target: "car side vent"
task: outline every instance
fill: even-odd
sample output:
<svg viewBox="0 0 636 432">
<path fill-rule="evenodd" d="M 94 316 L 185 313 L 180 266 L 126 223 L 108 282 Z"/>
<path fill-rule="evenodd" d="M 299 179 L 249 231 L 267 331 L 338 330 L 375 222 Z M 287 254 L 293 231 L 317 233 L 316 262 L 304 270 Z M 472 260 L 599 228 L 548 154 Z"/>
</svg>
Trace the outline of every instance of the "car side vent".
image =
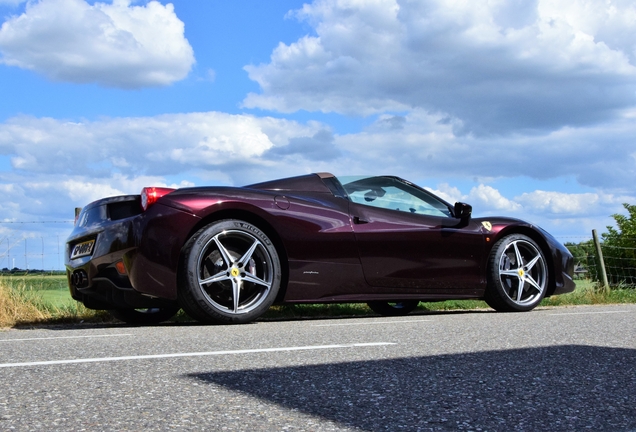
<svg viewBox="0 0 636 432">
<path fill-rule="evenodd" d="M 110 203 L 107 205 L 108 209 L 108 213 L 110 220 L 118 220 L 123 219 L 137 215 L 142 213 L 142 207 L 141 209 L 140 199 L 135 199 L 137 200 L 123 201 Z"/>
</svg>

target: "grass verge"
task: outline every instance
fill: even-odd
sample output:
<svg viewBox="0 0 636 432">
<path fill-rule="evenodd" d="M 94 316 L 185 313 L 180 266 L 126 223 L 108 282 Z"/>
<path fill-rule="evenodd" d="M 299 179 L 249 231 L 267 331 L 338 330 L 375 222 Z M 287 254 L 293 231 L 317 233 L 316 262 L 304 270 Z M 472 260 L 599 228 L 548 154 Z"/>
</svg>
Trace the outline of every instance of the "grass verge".
<svg viewBox="0 0 636 432">
<path fill-rule="evenodd" d="M 71 298 L 68 291 L 66 276 L 56 275 L 27 275 L 25 276 L 0 276 L 0 328 L 24 325 L 68 323 L 85 321 L 94 322 L 101 322 L 111 320 L 110 314 L 104 311 L 96 311 L 88 309 Z"/>
<path fill-rule="evenodd" d="M 632 303 L 636 303 L 636 288 L 628 287 L 618 286 L 606 291 L 598 286 L 595 282 L 584 280 L 582 281 L 577 281 L 577 287 L 574 292 L 566 294 L 551 297 L 543 300 L 540 306 L 557 306 L 580 305 L 611 304 Z"/>
<path fill-rule="evenodd" d="M 25 276 L 0 276 L 0 328 L 29 325 L 89 322 L 93 323 L 114 321 L 107 312 L 90 310 L 72 299 L 68 292 L 66 277 L 62 275 L 27 275 Z M 636 303 L 636 289 L 620 287 L 607 291 L 601 290 L 591 281 L 577 281 L 577 287 L 574 292 L 542 300 L 541 306 L 591 305 L 597 304 Z M 284 319 L 330 317 L 362 316 L 375 314 L 364 304 L 302 304 L 274 306 L 264 315 L 262 319 Z M 418 307 L 419 311 L 470 310 L 488 308 L 485 302 L 476 300 L 450 300 L 438 302 L 422 302 Z M 173 320 L 180 322 L 190 321 L 189 317 L 181 311 Z"/>
</svg>

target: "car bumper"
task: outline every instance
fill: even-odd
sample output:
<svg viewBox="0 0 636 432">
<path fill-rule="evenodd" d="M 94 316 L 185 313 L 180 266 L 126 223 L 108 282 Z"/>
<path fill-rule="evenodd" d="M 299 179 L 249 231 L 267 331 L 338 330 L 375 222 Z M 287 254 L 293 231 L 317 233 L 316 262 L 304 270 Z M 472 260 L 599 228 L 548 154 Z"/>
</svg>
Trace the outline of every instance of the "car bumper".
<svg viewBox="0 0 636 432">
<path fill-rule="evenodd" d="M 193 224 L 193 216 L 177 209 L 157 205 L 146 212 L 116 221 L 105 218 L 89 226 L 75 228 L 66 243 L 65 264 L 71 297 L 84 303 L 86 307 L 94 309 L 135 308 L 160 307 L 168 303 L 173 304 L 176 300 L 176 278 L 180 249 L 185 239 L 174 232 L 182 233 L 184 215 Z M 89 255 L 72 258 L 74 247 L 94 240 L 92 251 Z M 165 236 L 174 240 L 170 247 L 166 247 Z"/>
</svg>

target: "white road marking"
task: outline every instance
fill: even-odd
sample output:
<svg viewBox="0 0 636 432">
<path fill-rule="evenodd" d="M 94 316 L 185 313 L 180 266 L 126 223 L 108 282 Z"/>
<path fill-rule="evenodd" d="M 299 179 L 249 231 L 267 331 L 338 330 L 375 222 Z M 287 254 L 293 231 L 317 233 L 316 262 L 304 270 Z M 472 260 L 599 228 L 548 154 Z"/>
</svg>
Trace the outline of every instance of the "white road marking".
<svg viewBox="0 0 636 432">
<path fill-rule="evenodd" d="M 347 323 L 325 324 L 318 324 L 310 325 L 313 327 L 319 327 L 342 326 L 368 325 L 391 324 L 402 323 L 425 322 L 429 322 L 433 320 L 398 320 L 396 321 L 375 321 L 371 322 L 353 323 Z"/>
<path fill-rule="evenodd" d="M 74 364 L 85 363 L 106 362 L 136 360 L 155 359 L 206 356 L 233 355 L 261 353 L 318 350 L 344 348 L 370 347 L 377 346 L 395 345 L 397 343 L 379 342 L 372 343 L 343 344 L 333 345 L 308 346 L 254 349 L 202 352 L 146 355 L 115 357 L 93 358 L 59 360 L 0 364 L 0 368 L 39 366 Z"/>
<path fill-rule="evenodd" d="M 607 311 L 585 312 L 579 312 L 565 313 L 561 313 L 547 314 L 551 316 L 572 315 L 578 315 L 599 314 L 604 314 L 625 313 L 629 313 L 632 311 L 626 310 L 619 310 L 617 311 Z"/>
<path fill-rule="evenodd" d="M 133 334 L 114 334 L 110 335 L 98 335 L 74 336 L 52 337 L 31 338 L 13 339 L 1 339 L 0 342 L 26 341 L 37 340 L 43 340 L 66 339 L 89 338 L 110 337 L 133 336 Z"/>
</svg>

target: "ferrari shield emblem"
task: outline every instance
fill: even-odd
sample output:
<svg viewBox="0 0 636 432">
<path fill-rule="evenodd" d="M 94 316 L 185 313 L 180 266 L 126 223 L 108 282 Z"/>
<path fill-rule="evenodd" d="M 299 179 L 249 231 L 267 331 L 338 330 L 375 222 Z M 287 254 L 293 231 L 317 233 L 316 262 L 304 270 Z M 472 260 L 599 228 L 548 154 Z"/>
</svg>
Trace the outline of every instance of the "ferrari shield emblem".
<svg viewBox="0 0 636 432">
<path fill-rule="evenodd" d="M 492 229 L 492 224 L 488 221 L 482 221 L 482 224 L 485 229 L 489 231 Z"/>
</svg>

